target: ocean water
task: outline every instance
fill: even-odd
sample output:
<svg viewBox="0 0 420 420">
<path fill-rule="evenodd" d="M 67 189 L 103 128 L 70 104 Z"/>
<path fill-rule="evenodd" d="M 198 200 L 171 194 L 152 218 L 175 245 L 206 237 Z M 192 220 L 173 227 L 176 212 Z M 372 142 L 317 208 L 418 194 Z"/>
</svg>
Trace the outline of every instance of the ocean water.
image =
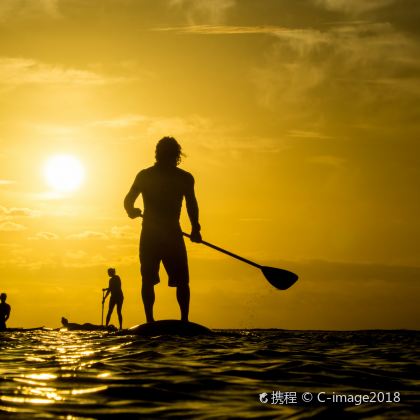
<svg viewBox="0 0 420 420">
<path fill-rule="evenodd" d="M 188 337 L 162 336 L 147 338 L 128 335 L 124 336 L 99 332 L 66 332 L 41 330 L 36 331 L 0 333 L 0 418 L 84 419 L 89 418 L 152 418 L 210 419 L 231 418 L 280 418 L 295 419 L 318 418 L 344 419 L 369 418 L 376 419 L 389 418 L 402 419 L 419 418 L 419 331 L 366 331 L 344 332 L 271 330 L 218 330 L 214 336 Z"/>
</svg>

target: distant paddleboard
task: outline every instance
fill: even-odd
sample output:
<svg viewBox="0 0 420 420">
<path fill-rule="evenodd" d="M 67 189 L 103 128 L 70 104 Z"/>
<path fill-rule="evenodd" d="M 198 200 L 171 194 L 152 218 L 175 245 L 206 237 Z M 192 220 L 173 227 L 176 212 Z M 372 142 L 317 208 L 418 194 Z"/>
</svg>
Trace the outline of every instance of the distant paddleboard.
<svg viewBox="0 0 420 420">
<path fill-rule="evenodd" d="M 214 334 L 211 330 L 199 324 L 191 322 L 185 322 L 178 320 L 161 320 L 132 327 L 126 331 L 127 334 L 133 334 L 143 336 L 170 335 L 180 335 L 184 336 L 205 335 Z"/>
<path fill-rule="evenodd" d="M 60 331 L 94 331 L 113 332 L 117 331 L 117 329 L 114 325 L 104 326 L 96 325 L 88 323 L 84 324 L 78 324 L 70 323 L 61 328 Z"/>
</svg>

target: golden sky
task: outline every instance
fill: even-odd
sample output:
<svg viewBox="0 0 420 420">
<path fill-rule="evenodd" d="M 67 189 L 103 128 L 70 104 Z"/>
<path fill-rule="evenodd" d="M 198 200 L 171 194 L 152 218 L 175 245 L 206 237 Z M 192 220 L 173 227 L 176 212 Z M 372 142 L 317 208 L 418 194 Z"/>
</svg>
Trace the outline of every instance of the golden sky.
<svg viewBox="0 0 420 420">
<path fill-rule="evenodd" d="M 123 310 L 125 327 L 143 322 L 138 257 L 139 221 L 127 218 L 122 201 L 138 171 L 154 163 L 154 144 L 164 135 L 176 136 L 187 155 L 180 166 L 195 176 L 203 238 L 262 264 L 294 270 L 301 278 L 291 289 L 281 292 L 271 287 L 258 270 L 200 245 L 188 243 L 192 294 L 190 319 L 210 327 L 233 328 L 267 327 L 309 329 L 419 328 L 420 214 L 420 129 L 420 4 L 415 0 L 257 0 L 0 0 L 0 290 L 6 292 L 13 311 L 8 326 L 58 326 L 62 314 L 74 322 L 100 322 L 102 289 L 107 286 L 106 268 L 113 265 L 122 278 L 125 301 Z M 72 192 L 53 191 L 43 176 L 47 159 L 62 154 L 74 156 L 85 168 L 84 182 Z M 158 319 L 179 317 L 174 290 L 166 287 L 166 275 L 157 289 L 155 312 Z M 190 226 L 184 213 L 181 224 L 187 232 Z"/>
</svg>

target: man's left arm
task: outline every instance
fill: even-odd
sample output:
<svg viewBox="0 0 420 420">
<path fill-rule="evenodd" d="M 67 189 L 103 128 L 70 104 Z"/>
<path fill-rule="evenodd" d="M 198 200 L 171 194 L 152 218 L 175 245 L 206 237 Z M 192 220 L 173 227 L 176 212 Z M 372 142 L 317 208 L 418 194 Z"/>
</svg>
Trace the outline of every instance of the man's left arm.
<svg viewBox="0 0 420 420">
<path fill-rule="evenodd" d="M 201 235 L 200 233 L 201 227 L 199 223 L 199 212 L 198 203 L 195 195 L 194 184 L 194 178 L 191 176 L 188 183 L 186 192 L 185 194 L 187 211 L 191 224 L 192 228 L 191 233 L 191 241 L 198 243 L 202 241 Z"/>
</svg>

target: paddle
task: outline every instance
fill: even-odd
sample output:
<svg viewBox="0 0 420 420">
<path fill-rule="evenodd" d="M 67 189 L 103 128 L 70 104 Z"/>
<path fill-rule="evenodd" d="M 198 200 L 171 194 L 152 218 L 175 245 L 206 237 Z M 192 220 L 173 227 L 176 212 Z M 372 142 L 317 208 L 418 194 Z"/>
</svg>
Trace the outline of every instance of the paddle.
<svg viewBox="0 0 420 420">
<path fill-rule="evenodd" d="M 239 260 L 260 269 L 267 280 L 271 285 L 280 290 L 285 290 L 289 288 L 298 280 L 298 276 L 292 272 L 282 269 L 267 266 L 263 266 L 233 253 L 208 242 L 202 240 L 200 243 L 216 250 Z M 182 233 L 184 236 L 189 238 L 192 236 L 188 234 L 183 232 Z"/>
<path fill-rule="evenodd" d="M 255 267 L 260 269 L 266 279 L 271 285 L 280 290 L 285 290 L 289 288 L 298 280 L 298 276 L 292 272 L 282 269 L 267 266 L 263 266 L 233 253 L 208 242 L 202 240 L 200 243 L 225 254 L 230 256 Z M 192 236 L 184 232 L 181 233 L 188 238 Z M 134 217 L 143 217 L 143 216 L 138 208 L 140 213 Z"/>
</svg>

